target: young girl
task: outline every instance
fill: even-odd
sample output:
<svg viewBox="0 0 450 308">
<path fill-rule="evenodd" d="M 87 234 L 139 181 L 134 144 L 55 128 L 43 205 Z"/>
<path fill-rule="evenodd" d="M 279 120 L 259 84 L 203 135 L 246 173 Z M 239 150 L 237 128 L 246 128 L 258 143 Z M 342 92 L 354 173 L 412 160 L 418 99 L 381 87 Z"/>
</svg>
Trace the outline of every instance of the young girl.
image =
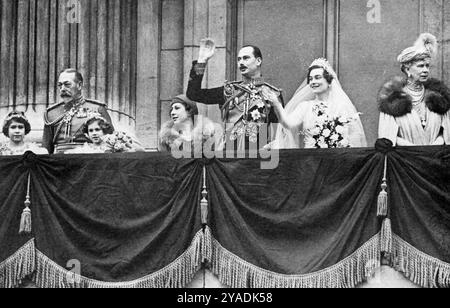
<svg viewBox="0 0 450 308">
<path fill-rule="evenodd" d="M 0 155 L 23 155 L 25 152 L 30 151 L 36 154 L 48 154 L 47 150 L 38 146 L 37 144 L 25 141 L 25 136 L 29 134 L 31 130 L 31 126 L 24 113 L 14 111 L 9 113 L 7 117 L 4 122 L 3 133 L 9 140 L 7 143 L 0 145 Z"/>
<path fill-rule="evenodd" d="M 112 125 L 105 119 L 99 115 L 92 115 L 86 122 L 83 127 L 83 132 L 92 143 L 85 143 L 81 148 L 71 151 L 65 153 L 68 154 L 84 154 L 103 153 L 126 152 L 135 152 L 144 151 L 139 145 L 124 133 L 118 132 L 114 132 Z"/>
</svg>

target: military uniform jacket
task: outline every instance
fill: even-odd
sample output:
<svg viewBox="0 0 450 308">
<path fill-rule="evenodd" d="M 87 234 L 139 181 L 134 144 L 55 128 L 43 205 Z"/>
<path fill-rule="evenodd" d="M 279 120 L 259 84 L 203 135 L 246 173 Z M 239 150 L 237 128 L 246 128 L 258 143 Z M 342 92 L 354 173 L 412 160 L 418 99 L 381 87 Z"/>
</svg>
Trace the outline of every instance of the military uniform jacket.
<svg viewBox="0 0 450 308">
<path fill-rule="evenodd" d="M 281 90 L 267 83 L 261 78 L 253 80 L 249 82 L 245 81 L 226 82 L 223 87 L 208 89 L 202 89 L 201 86 L 206 64 L 200 64 L 194 61 L 190 76 L 187 92 L 188 98 L 194 101 L 210 105 L 215 104 L 219 105 L 222 113 L 222 119 L 226 126 L 225 129 L 231 140 L 235 140 L 243 136 L 252 142 L 256 142 L 259 128 L 262 124 L 278 123 L 278 119 L 270 103 L 265 101 L 260 94 L 261 87 L 266 87 L 277 94 L 283 103 L 282 92 Z"/>
<path fill-rule="evenodd" d="M 44 116 L 45 127 L 44 125 L 43 145 L 48 151 L 50 154 L 54 153 L 55 147 L 59 145 L 75 143 L 79 144 L 83 144 L 89 141 L 83 132 L 83 126 L 90 116 L 94 114 L 99 114 L 111 124 L 112 124 L 111 119 L 107 111 L 105 104 L 95 100 L 81 98 L 75 102 L 66 104 L 62 102 L 49 107 Z"/>
</svg>

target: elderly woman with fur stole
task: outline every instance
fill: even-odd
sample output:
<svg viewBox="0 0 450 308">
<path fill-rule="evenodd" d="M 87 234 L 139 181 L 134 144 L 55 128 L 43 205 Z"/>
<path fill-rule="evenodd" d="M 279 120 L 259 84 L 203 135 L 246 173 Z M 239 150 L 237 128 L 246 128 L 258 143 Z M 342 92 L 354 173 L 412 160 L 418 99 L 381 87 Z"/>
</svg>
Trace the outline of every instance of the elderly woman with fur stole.
<svg viewBox="0 0 450 308">
<path fill-rule="evenodd" d="M 437 49 L 437 39 L 431 34 L 425 33 L 420 36 L 415 45 L 404 50 L 398 57 L 398 61 L 402 66 L 402 71 L 407 78 L 396 77 L 384 85 L 379 94 L 378 100 L 380 112 L 379 138 L 386 138 L 392 141 L 394 145 L 403 146 L 421 146 L 450 144 L 450 90 L 440 81 L 430 77 L 430 66 Z"/>
<path fill-rule="evenodd" d="M 203 154 L 204 149 L 213 151 L 218 148 L 221 141 L 222 129 L 220 125 L 214 123 L 205 117 L 199 116 L 198 109 L 196 103 L 190 100 L 184 95 L 177 95 L 171 102 L 170 120 L 163 124 L 160 134 L 160 150 L 174 153 L 175 151 L 180 152 L 187 152 Z"/>
</svg>

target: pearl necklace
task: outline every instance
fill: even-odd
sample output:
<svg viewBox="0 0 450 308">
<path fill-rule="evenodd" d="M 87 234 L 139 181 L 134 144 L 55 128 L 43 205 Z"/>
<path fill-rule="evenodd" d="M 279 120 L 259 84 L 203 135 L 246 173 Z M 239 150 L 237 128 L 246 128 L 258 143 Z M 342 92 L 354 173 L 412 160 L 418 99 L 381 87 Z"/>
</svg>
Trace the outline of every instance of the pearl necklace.
<svg viewBox="0 0 450 308">
<path fill-rule="evenodd" d="M 405 89 L 408 94 L 412 97 L 413 105 L 418 105 L 424 101 L 425 91 L 425 89 L 423 85 L 417 85 L 410 83 L 409 82 Z"/>
<path fill-rule="evenodd" d="M 408 82 L 408 84 L 405 88 L 405 91 L 411 96 L 412 100 L 412 105 L 413 109 L 417 112 L 420 118 L 422 127 L 426 128 L 427 121 L 425 99 L 425 88 L 422 84 L 418 85 Z"/>
</svg>

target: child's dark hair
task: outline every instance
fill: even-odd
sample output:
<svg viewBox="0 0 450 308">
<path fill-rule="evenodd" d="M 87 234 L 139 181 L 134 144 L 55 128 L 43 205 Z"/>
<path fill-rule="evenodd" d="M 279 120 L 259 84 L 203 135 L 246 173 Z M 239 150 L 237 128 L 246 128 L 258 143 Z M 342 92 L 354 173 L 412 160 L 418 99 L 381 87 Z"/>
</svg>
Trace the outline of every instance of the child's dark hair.
<svg viewBox="0 0 450 308">
<path fill-rule="evenodd" d="M 29 134 L 31 130 L 31 126 L 24 113 L 22 112 L 21 112 L 14 111 L 9 113 L 5 121 L 3 128 L 3 133 L 8 139 L 9 137 L 9 128 L 11 124 L 13 121 L 19 123 L 23 124 L 25 127 L 25 135 Z"/>
<path fill-rule="evenodd" d="M 88 127 L 94 123 L 97 122 L 100 127 L 105 135 L 111 134 L 115 133 L 114 132 L 112 125 L 102 118 L 95 117 L 90 119 L 84 124 L 83 131 L 83 133 L 88 135 L 89 134 Z"/>
</svg>

